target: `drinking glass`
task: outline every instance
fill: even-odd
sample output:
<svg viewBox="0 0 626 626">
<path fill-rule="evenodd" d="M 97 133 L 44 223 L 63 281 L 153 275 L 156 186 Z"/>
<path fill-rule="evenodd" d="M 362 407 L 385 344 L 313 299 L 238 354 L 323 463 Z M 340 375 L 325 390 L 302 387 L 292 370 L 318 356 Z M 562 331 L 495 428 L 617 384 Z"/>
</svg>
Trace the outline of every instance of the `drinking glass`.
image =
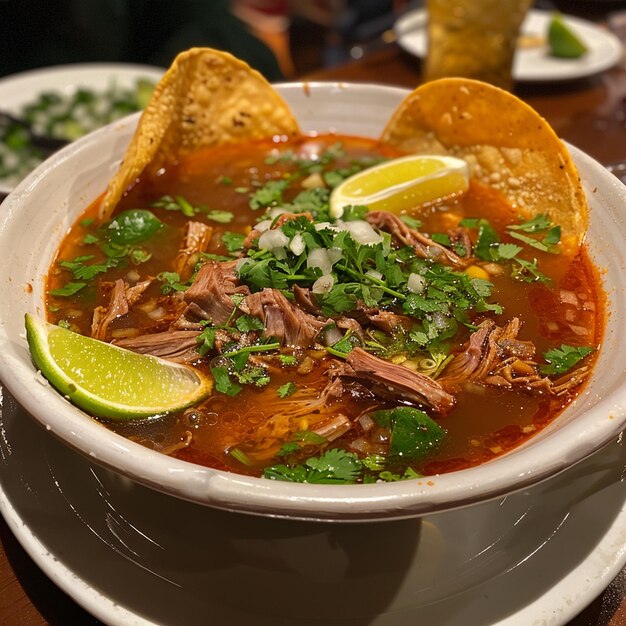
<svg viewBox="0 0 626 626">
<path fill-rule="evenodd" d="M 457 76 L 482 80 L 508 90 L 513 87 L 512 65 L 520 27 L 533 0 L 427 0 L 428 18 L 428 52 L 425 64 L 425 79 L 430 80 L 443 77 Z"/>
</svg>

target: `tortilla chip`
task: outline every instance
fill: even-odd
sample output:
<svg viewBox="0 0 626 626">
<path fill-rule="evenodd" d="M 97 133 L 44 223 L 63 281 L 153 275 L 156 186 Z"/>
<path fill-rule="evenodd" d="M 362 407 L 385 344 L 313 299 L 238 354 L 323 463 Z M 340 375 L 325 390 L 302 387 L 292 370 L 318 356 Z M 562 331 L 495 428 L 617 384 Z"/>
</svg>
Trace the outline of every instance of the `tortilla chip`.
<svg viewBox="0 0 626 626">
<path fill-rule="evenodd" d="M 563 252 L 575 253 L 583 239 L 588 225 L 588 211 L 578 172 L 565 146 L 545 120 L 529 106 L 508 92 L 478 81 L 458 78 L 447 78 L 426 83 L 415 90 L 403 101 L 384 129 L 381 140 L 405 151 L 458 156 L 467 160 L 475 178 L 504 194 L 520 216 L 526 218 L 541 214 L 547 214 L 553 223 L 561 226 Z"/>
<path fill-rule="evenodd" d="M 110 182 L 98 216 L 103 221 L 109 219 L 120 198 L 147 167 L 153 171 L 201 148 L 265 138 L 275 135 L 292 135 L 300 132 L 298 124 L 289 107 L 263 77 L 244 62 L 227 53 L 207 48 L 193 48 L 178 55 L 155 89 L 152 97 L 141 118 L 132 140 L 127 149 L 120 169 Z"/>
</svg>

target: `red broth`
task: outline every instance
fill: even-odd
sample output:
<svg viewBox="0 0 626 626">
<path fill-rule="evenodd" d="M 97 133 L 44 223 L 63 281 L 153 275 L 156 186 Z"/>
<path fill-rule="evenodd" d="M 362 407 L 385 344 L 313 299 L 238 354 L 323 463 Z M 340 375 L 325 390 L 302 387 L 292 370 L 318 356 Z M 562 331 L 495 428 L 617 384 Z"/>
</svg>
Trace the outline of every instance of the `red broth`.
<svg viewBox="0 0 626 626">
<path fill-rule="evenodd" d="M 435 377 L 455 398 L 454 409 L 438 413 L 426 404 L 400 396 L 379 395 L 366 378 L 334 375 L 346 360 L 327 350 L 328 343 L 319 336 L 307 346 L 284 343 L 276 351 L 254 353 L 255 363 L 264 371 L 264 385 L 243 383 L 231 372 L 231 381 L 241 387 L 235 396 L 215 390 L 205 402 L 184 412 L 138 422 L 104 422 L 108 428 L 144 445 L 188 461 L 240 473 L 276 477 L 266 470 L 281 464 L 291 469 L 331 450 L 342 450 L 357 458 L 378 461 L 376 469 L 366 469 L 357 480 L 392 480 L 400 476 L 431 475 L 466 468 L 488 461 L 519 445 L 551 422 L 583 388 L 584 377 L 557 395 L 554 384 L 530 386 L 518 381 L 530 364 L 536 374 L 545 363 L 544 352 L 563 346 L 594 348 L 574 368 L 591 365 L 602 338 L 604 301 L 597 274 L 584 248 L 571 260 L 530 247 L 518 253 L 528 264 L 535 261 L 545 279 L 512 277 L 511 262 L 475 259 L 459 272 L 488 278 L 494 287 L 487 301 L 501 304 L 504 313 L 471 311 L 454 335 L 443 341 L 449 360 L 466 349 L 469 338 L 481 322 L 492 320 L 499 328 L 514 317 L 521 321 L 517 347 L 532 343 L 534 352 L 511 376 L 516 383 L 507 385 L 490 370 L 488 380 L 468 381 L 446 388 L 446 365 Z M 230 252 L 223 238 L 225 232 L 248 236 L 266 209 L 251 209 L 251 196 L 259 200 L 259 191 L 298 172 L 273 208 L 289 205 L 291 212 L 306 212 L 306 202 L 291 206 L 298 193 L 322 184 L 325 190 L 338 179 L 323 172 L 346 173 L 378 160 L 399 154 L 368 139 L 332 135 L 227 147 L 197 153 L 158 175 L 140 180 L 121 201 L 115 215 L 130 209 L 149 209 L 163 225 L 152 237 L 139 243 L 116 265 L 101 247 L 107 233 L 96 222 L 99 201 L 93 202 L 68 233 L 48 274 L 48 319 L 90 336 L 95 308 L 109 306 L 112 286 L 121 279 L 127 288 L 151 280 L 126 313 L 111 320 L 100 338 L 122 344 L 142 335 L 168 332 L 186 313 L 185 291 L 192 279 L 180 275 L 180 291 L 169 291 L 163 272 L 173 273 L 189 219 L 180 207 L 204 207 L 191 218 L 212 228 L 204 254 L 197 254 L 195 271 L 203 263 L 224 263 L 246 255 L 245 251 Z M 480 218 L 490 223 L 502 243 L 519 244 L 506 227 L 521 222 L 506 201 L 494 191 L 472 182 L 467 194 L 408 213 L 422 222 L 418 230 L 426 235 L 457 233 L 463 218 Z M 399 407 L 418 407 L 446 432 L 427 455 L 408 460 L 389 456 L 393 427 L 370 416 Z M 376 342 L 398 337 L 371 325 L 373 307 L 359 303 L 360 308 L 330 317 L 356 320 L 364 332 L 366 352 Z M 85 286 L 72 295 L 53 295 L 76 279 L 66 262 L 78 260 L 85 265 L 110 263 L 110 268 L 85 281 Z M 386 353 L 373 352 L 386 361 L 412 371 L 430 353 L 392 353 L 387 343 Z M 222 362 L 219 349 L 187 361 L 211 375 Z M 476 248 L 478 228 L 460 226 Z M 406 316 L 401 300 L 382 309 Z M 340 379 L 342 393 L 328 394 L 328 384 Z M 177 209 L 153 205 L 166 195 Z M 250 294 L 262 290 L 258 285 L 248 285 Z M 248 255 L 265 254 L 253 247 Z M 293 299 L 292 282 L 285 291 Z M 328 319 L 328 311 L 313 317 Z M 534 376 L 555 381 L 558 376 Z M 404 247 L 393 240 L 392 250 Z"/>
</svg>

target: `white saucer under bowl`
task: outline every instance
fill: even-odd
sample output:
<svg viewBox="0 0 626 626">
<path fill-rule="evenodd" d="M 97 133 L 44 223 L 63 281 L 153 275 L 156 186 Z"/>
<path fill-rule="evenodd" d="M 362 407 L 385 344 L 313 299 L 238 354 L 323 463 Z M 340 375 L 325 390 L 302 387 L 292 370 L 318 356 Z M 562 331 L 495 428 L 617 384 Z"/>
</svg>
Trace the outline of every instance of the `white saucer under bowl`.
<svg viewBox="0 0 626 626">
<path fill-rule="evenodd" d="M 269 519 L 218 511 L 155 492 L 90 463 L 58 441 L 32 420 L 5 390 L 3 415 L 0 421 L 0 511 L 24 548 L 45 573 L 78 603 L 102 621 L 113 626 L 163 626 L 254 623 L 259 626 L 322 624 L 326 626 L 413 626 L 417 624 L 445 624 L 449 626 L 519 626 L 523 624 L 564 625 L 605 589 L 626 562 L 626 485 L 620 479 L 626 460 L 626 446 L 617 440 L 576 467 L 528 491 L 467 508 L 416 519 L 376 524 L 341 525 Z"/>
</svg>

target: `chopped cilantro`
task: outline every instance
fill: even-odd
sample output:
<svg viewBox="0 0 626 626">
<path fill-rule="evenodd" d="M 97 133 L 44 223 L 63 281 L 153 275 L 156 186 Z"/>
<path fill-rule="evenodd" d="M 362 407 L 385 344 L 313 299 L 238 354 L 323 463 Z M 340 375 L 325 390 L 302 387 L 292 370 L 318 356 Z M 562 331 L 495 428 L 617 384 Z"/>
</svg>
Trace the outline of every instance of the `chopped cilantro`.
<svg viewBox="0 0 626 626">
<path fill-rule="evenodd" d="M 260 319 L 246 314 L 239 316 L 235 323 L 238 330 L 242 332 L 246 332 L 258 330 L 263 330 L 264 326 Z"/>
<path fill-rule="evenodd" d="M 246 237 L 241 233 L 231 232 L 227 231 L 222 234 L 222 241 L 226 247 L 229 252 L 233 253 L 243 249 L 243 243 Z"/>
<path fill-rule="evenodd" d="M 560 242 L 561 230 L 559 226 L 556 226 L 549 230 L 542 240 L 536 239 L 518 232 L 510 231 L 509 235 L 541 251 L 552 253 L 554 254 L 558 252 L 557 244 Z"/>
<path fill-rule="evenodd" d="M 219 366 L 211 368 L 211 372 L 215 380 L 215 386 L 216 390 L 227 395 L 232 396 L 239 394 L 242 390 L 243 386 L 232 381 L 227 368 L 223 366 Z"/>
<path fill-rule="evenodd" d="M 288 178 L 272 180 L 267 182 L 260 188 L 251 194 L 249 205 L 254 210 L 278 205 L 282 200 L 282 195 L 290 182 Z"/>
<path fill-rule="evenodd" d="M 403 474 L 399 474 L 388 471 L 381 471 L 378 476 L 379 479 L 388 482 L 394 482 L 404 480 L 409 480 L 419 478 L 422 476 L 410 467 L 407 467 Z"/>
<path fill-rule="evenodd" d="M 301 448 L 299 444 L 295 441 L 291 441 L 283 444 L 280 449 L 276 454 L 277 457 L 282 457 L 299 452 Z"/>
<path fill-rule="evenodd" d="M 362 469 L 362 465 L 357 455 L 338 448 L 333 448 L 316 457 L 309 458 L 304 464 L 292 466 L 281 464 L 264 468 L 264 477 L 269 479 L 316 484 L 347 484 L 356 483 Z"/>
<path fill-rule="evenodd" d="M 519 224 L 515 224 L 507 226 L 507 230 L 516 230 L 531 233 L 541 232 L 552 228 L 552 224 L 549 219 L 545 214 L 538 214 L 528 221 Z"/>
<path fill-rule="evenodd" d="M 277 389 L 277 393 L 280 398 L 285 398 L 290 396 L 294 394 L 297 390 L 296 384 L 290 381 L 282 385 Z"/>
<path fill-rule="evenodd" d="M 299 452 L 301 448 L 300 443 L 307 445 L 315 445 L 319 446 L 324 444 L 328 441 L 326 438 L 312 431 L 299 431 L 293 434 L 293 439 L 283 444 L 281 448 L 276 454 L 276 456 L 281 457 Z"/>
<path fill-rule="evenodd" d="M 86 286 L 86 282 L 68 282 L 61 288 L 53 289 L 49 291 L 50 295 L 60 297 L 67 297 L 71 296 L 75 294 Z"/>
<path fill-rule="evenodd" d="M 181 283 L 179 274 L 175 272 L 162 272 L 155 277 L 163 283 L 161 289 L 162 293 L 166 295 L 175 291 L 185 291 L 188 287 L 188 285 Z"/>
<path fill-rule="evenodd" d="M 205 213 L 207 219 L 220 223 L 230 223 L 234 219 L 234 215 L 231 211 L 217 210 L 210 210 Z"/>
<path fill-rule="evenodd" d="M 241 369 L 235 368 L 232 374 L 238 381 L 240 383 L 244 385 L 253 385 L 257 387 L 262 387 L 268 384 L 271 380 L 265 368 L 260 366 L 246 366 Z"/>
<path fill-rule="evenodd" d="M 554 348 L 547 351 L 542 355 L 548 364 L 540 367 L 541 373 L 545 375 L 563 374 L 568 371 L 579 362 L 594 351 L 593 347 L 580 346 L 576 347 L 563 344 L 558 348 Z"/>
<path fill-rule="evenodd" d="M 515 258 L 516 265 L 513 266 L 511 276 L 516 279 L 529 283 L 537 282 L 548 283 L 550 282 L 550 278 L 539 271 L 537 259 L 533 259 L 533 262 L 518 258 Z"/>
<path fill-rule="evenodd" d="M 72 261 L 62 260 L 58 262 L 60 266 L 71 271 L 74 278 L 78 281 L 88 281 L 92 279 L 97 275 L 105 272 L 109 269 L 118 265 L 118 260 L 110 258 L 103 263 L 86 264 L 85 262 L 93 259 L 93 255 L 87 255 L 74 258 Z"/>
<path fill-rule="evenodd" d="M 290 366 L 296 364 L 297 362 L 297 357 L 293 355 L 279 355 L 280 360 L 283 366 Z"/>
</svg>

